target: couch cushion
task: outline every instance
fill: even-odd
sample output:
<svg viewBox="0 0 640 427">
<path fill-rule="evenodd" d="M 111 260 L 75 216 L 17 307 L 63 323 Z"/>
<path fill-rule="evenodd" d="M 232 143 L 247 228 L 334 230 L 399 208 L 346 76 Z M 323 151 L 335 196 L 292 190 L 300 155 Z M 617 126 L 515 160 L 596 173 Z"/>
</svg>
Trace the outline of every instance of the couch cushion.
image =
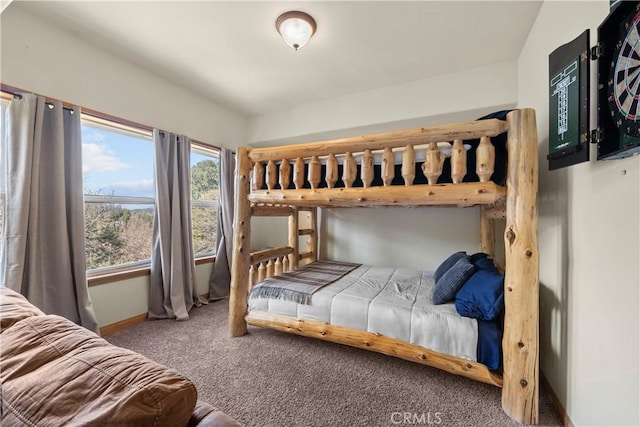
<svg viewBox="0 0 640 427">
<path fill-rule="evenodd" d="M 5 287 L 0 287 L 0 333 L 15 323 L 27 317 L 44 315 L 44 313 L 32 304 L 23 296 L 17 292 Z"/>
<path fill-rule="evenodd" d="M 198 401 L 191 417 L 188 427 L 242 427 L 242 425 L 228 416 L 223 412 L 207 403 L 200 401 Z"/>
<path fill-rule="evenodd" d="M 174 426 L 187 426 L 198 397 L 194 385 L 176 372 L 131 351 L 114 346 L 91 332 L 59 316 L 48 315 L 23 318 L 1 333 L 3 355 L 0 361 L 0 377 L 2 385 L 2 399 L 3 421 L 8 424 L 47 426 L 80 425 Z"/>
</svg>

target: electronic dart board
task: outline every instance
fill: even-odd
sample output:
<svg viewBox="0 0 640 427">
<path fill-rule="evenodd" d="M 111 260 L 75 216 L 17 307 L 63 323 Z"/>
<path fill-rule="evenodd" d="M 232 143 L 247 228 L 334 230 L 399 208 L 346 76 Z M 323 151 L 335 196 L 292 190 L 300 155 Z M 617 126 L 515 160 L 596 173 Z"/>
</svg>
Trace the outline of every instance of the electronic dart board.
<svg viewBox="0 0 640 427">
<path fill-rule="evenodd" d="M 634 14 L 632 18 L 625 27 L 624 38 L 618 41 L 610 67 L 608 85 L 608 98 L 610 113 L 618 128 L 622 128 L 627 135 L 639 136 L 640 126 L 638 119 L 640 115 L 640 95 L 638 88 L 640 81 L 640 58 L 639 45 L 640 39 L 638 31 L 638 27 L 640 20 L 640 12 Z"/>
<path fill-rule="evenodd" d="M 598 159 L 618 159 L 640 153 L 640 1 L 622 1 L 613 5 L 610 13 L 598 29 L 598 45 L 592 49 L 592 57 L 598 61 L 598 127 L 592 134 L 592 142 L 598 143 Z"/>
</svg>

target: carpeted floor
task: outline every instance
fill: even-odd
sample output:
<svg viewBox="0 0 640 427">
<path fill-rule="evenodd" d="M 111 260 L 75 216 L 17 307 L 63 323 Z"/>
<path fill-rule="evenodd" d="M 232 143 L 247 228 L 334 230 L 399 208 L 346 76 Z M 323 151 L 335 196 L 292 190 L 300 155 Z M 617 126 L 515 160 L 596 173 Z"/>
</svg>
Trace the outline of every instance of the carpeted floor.
<svg viewBox="0 0 640 427">
<path fill-rule="evenodd" d="M 228 337 L 228 302 L 224 300 L 191 310 L 191 320 L 184 322 L 169 320 L 145 322 L 107 339 L 114 344 L 136 351 L 185 375 L 196 384 L 200 398 L 218 407 L 247 426 L 273 427 L 433 425 L 448 426 L 510 426 L 514 424 L 501 410 L 500 389 L 407 361 L 363 350 L 261 328 L 250 328 L 248 335 L 237 339 Z M 553 410 L 548 393 L 542 389 L 540 405 L 540 424 L 558 426 L 563 425 Z"/>
</svg>

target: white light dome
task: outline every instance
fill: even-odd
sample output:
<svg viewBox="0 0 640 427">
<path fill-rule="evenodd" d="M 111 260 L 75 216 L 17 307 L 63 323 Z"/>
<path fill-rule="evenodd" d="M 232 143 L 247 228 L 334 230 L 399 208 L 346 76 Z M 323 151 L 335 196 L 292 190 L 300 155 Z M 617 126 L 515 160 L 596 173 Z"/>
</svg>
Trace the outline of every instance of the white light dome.
<svg viewBox="0 0 640 427">
<path fill-rule="evenodd" d="M 297 11 L 290 11 L 279 16 L 276 22 L 276 27 L 286 44 L 296 50 L 297 50 L 305 46 L 315 32 L 316 28 L 316 24 L 314 19 L 306 13 Z"/>
</svg>

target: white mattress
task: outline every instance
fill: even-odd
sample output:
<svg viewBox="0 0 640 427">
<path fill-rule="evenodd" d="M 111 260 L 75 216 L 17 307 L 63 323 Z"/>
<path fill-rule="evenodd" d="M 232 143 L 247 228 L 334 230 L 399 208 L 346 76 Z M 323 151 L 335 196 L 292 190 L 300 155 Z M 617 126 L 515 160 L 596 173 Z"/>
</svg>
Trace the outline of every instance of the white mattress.
<svg viewBox="0 0 640 427">
<path fill-rule="evenodd" d="M 441 353 L 475 361 L 478 338 L 477 320 L 459 316 L 453 303 L 434 305 L 432 299 L 434 284 L 432 273 L 417 270 L 367 266 L 362 265 L 335 282 L 322 288 L 313 294 L 311 304 L 305 305 L 283 300 L 262 298 L 250 298 L 248 303 L 250 312 L 254 310 L 264 311 L 296 318 L 319 321 L 380 334 L 424 347 Z"/>
</svg>

